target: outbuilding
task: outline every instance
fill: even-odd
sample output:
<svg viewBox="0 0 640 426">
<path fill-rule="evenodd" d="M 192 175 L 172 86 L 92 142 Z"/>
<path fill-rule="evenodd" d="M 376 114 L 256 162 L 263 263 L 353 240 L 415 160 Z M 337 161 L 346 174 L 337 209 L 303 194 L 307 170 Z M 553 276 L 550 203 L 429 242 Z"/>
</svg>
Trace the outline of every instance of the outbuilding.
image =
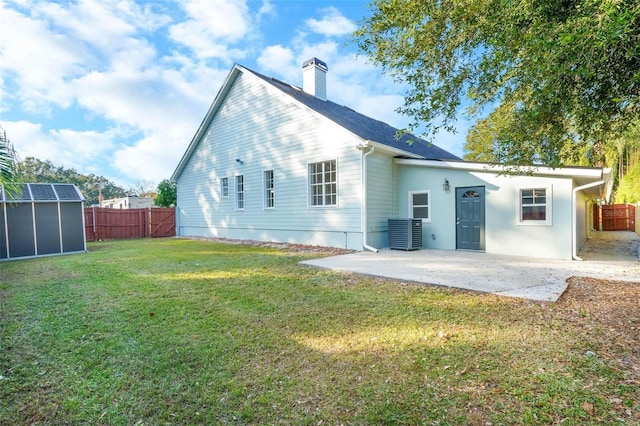
<svg viewBox="0 0 640 426">
<path fill-rule="evenodd" d="M 77 186 L 70 184 L 28 183 L 21 186 L 18 193 L 10 195 L 0 185 L 0 261 L 5 260 L 71 253 L 86 252 L 83 206 L 84 198 Z"/>
</svg>

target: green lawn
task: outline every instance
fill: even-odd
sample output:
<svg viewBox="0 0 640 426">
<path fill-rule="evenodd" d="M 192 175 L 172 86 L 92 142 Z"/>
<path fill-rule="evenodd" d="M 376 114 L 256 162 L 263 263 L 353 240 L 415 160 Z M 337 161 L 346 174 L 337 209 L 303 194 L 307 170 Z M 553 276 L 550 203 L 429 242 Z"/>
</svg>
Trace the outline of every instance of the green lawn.
<svg viewBox="0 0 640 426">
<path fill-rule="evenodd" d="M 297 264 L 313 255 L 269 248 L 181 239 L 151 239 L 92 243 L 88 253 L 0 263 L 0 424 L 479 424 L 593 424 L 640 421 L 638 388 L 615 364 L 597 355 L 603 340 L 597 329 L 588 334 L 567 321 L 554 305 L 324 271 Z"/>
</svg>

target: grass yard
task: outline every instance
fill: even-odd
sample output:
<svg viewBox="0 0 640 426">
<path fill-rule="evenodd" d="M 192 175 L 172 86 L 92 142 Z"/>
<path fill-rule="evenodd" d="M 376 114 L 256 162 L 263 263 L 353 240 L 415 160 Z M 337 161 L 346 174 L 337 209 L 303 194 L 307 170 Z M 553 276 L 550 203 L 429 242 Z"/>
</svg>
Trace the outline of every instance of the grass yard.
<svg viewBox="0 0 640 426">
<path fill-rule="evenodd" d="M 639 376 L 622 362 L 635 345 L 611 344 L 606 331 L 586 311 L 577 316 L 562 306 L 324 271 L 297 264 L 318 253 L 174 238 L 91 243 L 86 254 L 0 263 L 0 424 L 421 424 L 432 425 L 571 424 L 640 424 Z"/>
</svg>

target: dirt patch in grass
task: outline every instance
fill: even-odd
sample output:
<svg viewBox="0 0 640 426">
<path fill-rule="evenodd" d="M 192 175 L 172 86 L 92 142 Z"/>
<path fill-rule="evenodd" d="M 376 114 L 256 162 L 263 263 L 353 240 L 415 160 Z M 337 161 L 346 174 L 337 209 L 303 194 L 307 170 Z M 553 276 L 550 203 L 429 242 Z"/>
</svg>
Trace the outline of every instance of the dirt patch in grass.
<svg viewBox="0 0 640 426">
<path fill-rule="evenodd" d="M 567 289 L 557 302 L 558 306 L 562 308 L 566 315 L 566 320 L 578 327 L 582 328 L 584 332 L 598 337 L 602 344 L 597 354 L 610 359 L 616 357 L 612 354 L 621 352 L 626 354 L 623 359 L 617 359 L 629 373 L 630 379 L 636 384 L 640 384 L 640 348 L 637 344 L 640 340 L 640 283 L 596 279 L 583 277 L 574 277 L 569 279 Z"/>
<path fill-rule="evenodd" d="M 284 250 L 289 252 L 308 253 L 315 253 L 328 256 L 346 254 L 355 252 L 355 250 L 344 249 L 340 248 L 298 244 L 278 242 L 247 240 L 222 238 L 206 237 L 179 237 L 190 239 L 216 242 L 230 244 L 235 244 L 248 245 L 256 247 L 269 247 Z"/>
</svg>

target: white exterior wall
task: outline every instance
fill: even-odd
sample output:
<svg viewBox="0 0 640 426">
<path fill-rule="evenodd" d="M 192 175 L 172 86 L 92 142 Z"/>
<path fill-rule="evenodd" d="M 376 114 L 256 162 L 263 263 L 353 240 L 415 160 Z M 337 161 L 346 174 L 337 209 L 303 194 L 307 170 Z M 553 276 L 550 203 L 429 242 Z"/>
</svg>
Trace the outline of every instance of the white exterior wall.
<svg viewBox="0 0 640 426">
<path fill-rule="evenodd" d="M 124 197 L 122 198 L 105 200 L 101 203 L 101 207 L 117 209 L 129 209 L 144 208 L 153 207 L 153 199 L 144 197 L 145 198 L 135 197 Z"/>
<path fill-rule="evenodd" d="M 398 211 L 398 204 L 392 195 L 397 192 L 394 190 L 397 180 L 394 175 L 396 169 L 392 157 L 388 155 L 380 154 L 375 152 L 366 158 L 367 164 L 367 237 L 368 245 L 377 248 L 388 247 L 388 218 L 392 218 L 397 217 Z"/>
<path fill-rule="evenodd" d="M 360 140 L 328 120 L 320 117 L 253 75 L 240 73 L 236 79 L 197 147 L 177 180 L 178 196 L 178 234 L 188 236 L 207 236 L 237 239 L 248 239 L 328 246 L 362 250 L 362 242 L 360 201 L 361 194 L 360 152 L 356 147 Z M 338 172 L 338 207 L 309 207 L 308 163 L 336 160 Z M 265 209 L 263 202 L 263 173 L 267 170 L 273 170 L 275 179 L 275 209 Z M 235 178 L 238 174 L 244 176 L 245 210 L 236 210 Z M 229 182 L 229 196 L 224 199 L 221 194 L 221 180 L 225 176 Z"/>
<path fill-rule="evenodd" d="M 591 201 L 591 197 L 587 197 L 582 191 L 578 191 L 576 195 L 576 209 L 577 213 L 576 220 L 576 254 L 589 237 L 589 231 L 591 230 L 592 226 Z"/>
<path fill-rule="evenodd" d="M 500 176 L 495 173 L 436 168 L 419 167 L 403 165 L 399 169 L 399 217 L 409 217 L 409 191 L 431 190 L 431 222 L 423 222 L 423 246 L 427 248 L 446 249 L 456 249 L 456 187 L 485 186 L 485 233 L 486 253 L 527 256 L 543 258 L 572 259 L 572 212 L 571 201 L 573 184 L 571 179 L 535 176 Z M 519 204 L 519 189 L 542 187 L 550 186 L 552 193 L 552 223 L 548 225 L 525 225 L 517 223 Z M 446 177 L 451 186 L 448 192 L 443 191 L 443 182 Z"/>
</svg>

